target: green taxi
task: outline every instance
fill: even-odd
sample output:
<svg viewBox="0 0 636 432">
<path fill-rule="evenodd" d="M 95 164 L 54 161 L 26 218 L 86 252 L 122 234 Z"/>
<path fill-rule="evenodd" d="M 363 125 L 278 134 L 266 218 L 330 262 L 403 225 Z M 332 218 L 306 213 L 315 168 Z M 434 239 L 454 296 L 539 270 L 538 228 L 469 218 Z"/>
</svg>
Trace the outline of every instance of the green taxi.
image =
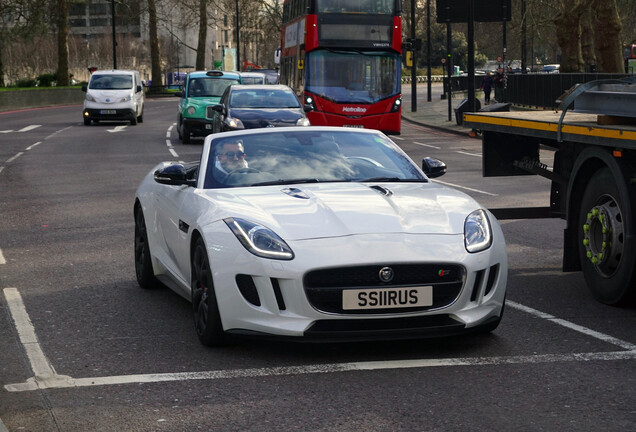
<svg viewBox="0 0 636 432">
<path fill-rule="evenodd" d="M 187 144 L 191 142 L 191 136 L 197 136 L 204 137 L 212 132 L 213 117 L 217 114 L 211 107 L 219 103 L 221 97 L 227 87 L 233 84 L 241 84 L 240 73 L 213 70 L 211 71 L 195 71 L 187 73 L 182 90 L 176 93 L 180 98 L 177 125 L 177 133 L 182 143 Z"/>
</svg>

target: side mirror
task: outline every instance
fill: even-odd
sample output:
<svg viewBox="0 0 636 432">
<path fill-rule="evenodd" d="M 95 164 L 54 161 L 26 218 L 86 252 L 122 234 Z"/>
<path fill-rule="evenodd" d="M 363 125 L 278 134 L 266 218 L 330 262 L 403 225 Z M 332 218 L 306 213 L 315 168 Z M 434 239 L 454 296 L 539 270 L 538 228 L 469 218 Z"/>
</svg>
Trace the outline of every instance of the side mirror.
<svg viewBox="0 0 636 432">
<path fill-rule="evenodd" d="M 87 87 L 86 85 L 82 85 L 81 89 L 83 92 L 87 92 Z"/>
<path fill-rule="evenodd" d="M 432 178 L 440 177 L 446 173 L 447 167 L 445 163 L 439 160 L 434 158 L 427 157 L 422 160 L 422 169 L 424 173 L 425 173 L 427 177 Z"/>
<path fill-rule="evenodd" d="M 309 104 L 304 104 L 304 106 L 303 108 L 305 112 L 310 112 L 314 110 L 313 105 Z"/>
<path fill-rule="evenodd" d="M 136 90 L 136 92 L 141 92 L 143 89 L 141 85 L 137 85 Z"/>
<path fill-rule="evenodd" d="M 182 164 L 172 164 L 158 170 L 154 174 L 154 180 L 160 184 L 181 186 L 182 185 L 195 186 L 197 181 L 187 179 L 187 172 L 185 168 Z"/>
<path fill-rule="evenodd" d="M 217 105 L 213 105 L 212 108 L 213 110 L 221 114 L 223 114 L 225 109 L 225 106 L 222 104 L 215 104 Z"/>
</svg>

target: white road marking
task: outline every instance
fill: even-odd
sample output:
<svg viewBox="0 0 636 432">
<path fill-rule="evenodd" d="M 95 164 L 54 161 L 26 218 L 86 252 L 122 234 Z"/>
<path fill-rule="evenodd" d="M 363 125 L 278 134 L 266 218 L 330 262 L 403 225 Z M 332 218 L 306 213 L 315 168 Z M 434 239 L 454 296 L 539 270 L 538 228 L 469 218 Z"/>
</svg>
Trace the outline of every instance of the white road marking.
<svg viewBox="0 0 636 432">
<path fill-rule="evenodd" d="M 28 151 L 37 146 L 40 144 L 41 144 L 41 142 L 37 142 L 33 144 L 25 149 L 25 151 Z"/>
<path fill-rule="evenodd" d="M 467 187 L 454 184 L 440 181 L 438 180 L 432 180 L 437 183 L 438 183 L 455 188 L 460 189 L 462 189 L 474 192 L 491 196 L 498 196 L 498 194 L 496 194 Z"/>
<path fill-rule="evenodd" d="M 512 301 L 506 301 L 506 306 L 511 306 L 511 307 L 536 316 L 542 319 L 545 319 L 565 327 L 614 345 L 618 346 L 627 350 L 636 351 L 636 344 L 632 344 L 612 337 L 561 319 L 555 317 L 549 314 L 531 308 Z"/>
<path fill-rule="evenodd" d="M 54 132 L 51 134 L 45 137 L 44 140 L 47 140 L 64 131 L 72 128 L 74 126 L 69 126 L 67 127 Z"/>
<path fill-rule="evenodd" d="M 177 124 L 173 123 L 167 130 L 166 135 L 166 144 L 170 153 L 174 156 L 172 157 L 178 158 L 179 156 L 177 152 L 175 151 L 170 139 L 171 132 L 172 128 Z"/>
<path fill-rule="evenodd" d="M 32 369 L 36 379 L 47 378 L 53 377 L 57 375 L 53 367 L 46 357 L 40 345 L 33 325 L 28 315 L 21 296 L 16 288 L 5 288 L 3 291 L 12 317 L 16 327 L 20 341 L 24 347 Z"/>
<path fill-rule="evenodd" d="M 419 142 L 412 142 L 415 144 L 421 146 L 428 147 L 436 149 L 441 149 L 440 147 L 428 144 L 421 143 Z"/>
<path fill-rule="evenodd" d="M 20 132 L 25 132 L 41 127 L 41 125 L 32 125 L 25 127 L 17 131 Z"/>
<path fill-rule="evenodd" d="M 6 264 L 6 261 L 2 251 L 2 249 L 0 249 L 0 265 L 5 264 Z"/>
<path fill-rule="evenodd" d="M 483 156 L 480 154 L 476 154 L 470 153 L 463 151 L 456 151 L 456 153 L 467 155 L 475 157 L 477 157 L 481 158 Z"/>
<path fill-rule="evenodd" d="M 1 133 L 3 133 L 4 134 L 13 132 L 13 130 L 3 130 L 1 131 L 0 132 Z"/>
<path fill-rule="evenodd" d="M 22 152 L 18 152 L 17 154 L 5 161 L 5 164 L 11 163 L 25 153 Z"/>
<path fill-rule="evenodd" d="M 403 140 L 404 140 L 404 138 L 397 136 L 391 136 L 390 139 Z"/>
<path fill-rule="evenodd" d="M 4 288 L 4 294 L 20 339 L 30 360 L 34 376 L 23 383 L 9 384 L 3 387 L 8 391 L 13 392 L 30 391 L 40 389 L 82 387 L 106 385 L 196 380 L 207 380 L 326 373 L 433 367 L 445 367 L 566 362 L 631 360 L 636 359 L 636 345 L 550 315 L 512 301 L 507 301 L 505 305 L 610 344 L 618 346 L 627 350 L 607 352 L 508 356 L 456 358 L 356 362 L 313 365 L 193 372 L 125 375 L 100 377 L 76 378 L 57 374 L 42 350 L 17 288 Z"/>
<path fill-rule="evenodd" d="M 108 385 L 151 383 L 177 381 L 229 379 L 311 374 L 419 368 L 498 365 L 515 364 L 531 364 L 580 361 L 605 361 L 628 360 L 636 359 L 636 351 L 617 351 L 615 352 L 556 354 L 520 356 L 430 359 L 358 362 L 315 365 L 225 370 L 196 372 L 127 375 L 73 379 L 69 377 L 62 377 L 56 380 L 42 380 L 37 377 L 31 378 L 24 383 L 4 385 L 5 390 L 12 392 L 31 391 L 39 389 L 85 387 Z"/>
<path fill-rule="evenodd" d="M 115 128 L 113 129 L 108 129 L 107 131 L 111 133 L 115 133 L 124 131 L 127 127 L 127 125 L 118 125 L 120 126 L 115 126 Z"/>
</svg>

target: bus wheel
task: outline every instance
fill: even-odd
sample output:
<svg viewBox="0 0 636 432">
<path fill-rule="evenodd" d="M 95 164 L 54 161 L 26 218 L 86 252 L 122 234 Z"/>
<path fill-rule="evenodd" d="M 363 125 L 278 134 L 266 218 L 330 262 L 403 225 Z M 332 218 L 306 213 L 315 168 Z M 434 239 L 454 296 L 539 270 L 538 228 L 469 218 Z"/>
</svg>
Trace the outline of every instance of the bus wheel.
<svg viewBox="0 0 636 432">
<path fill-rule="evenodd" d="M 609 168 L 602 168 L 593 175 L 584 192 L 579 213 L 579 254 L 581 265 L 586 282 L 595 298 L 600 302 L 610 305 L 623 305 L 631 303 L 636 296 L 636 241 L 625 236 L 624 229 L 626 208 L 629 203 L 622 202 L 616 182 Z"/>
</svg>

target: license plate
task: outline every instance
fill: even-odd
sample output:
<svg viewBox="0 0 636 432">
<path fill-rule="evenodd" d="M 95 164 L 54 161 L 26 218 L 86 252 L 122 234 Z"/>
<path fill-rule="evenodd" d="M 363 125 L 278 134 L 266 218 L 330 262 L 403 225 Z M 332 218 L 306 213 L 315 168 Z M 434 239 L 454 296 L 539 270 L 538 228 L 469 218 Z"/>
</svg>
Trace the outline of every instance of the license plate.
<svg viewBox="0 0 636 432">
<path fill-rule="evenodd" d="M 343 125 L 343 127 L 356 128 L 364 128 L 364 126 L 362 125 L 345 125 L 347 124 Z"/>
<path fill-rule="evenodd" d="M 100 114 L 109 115 L 113 115 L 117 113 L 116 110 L 100 110 Z"/>
<path fill-rule="evenodd" d="M 418 287 L 388 288 L 376 289 L 347 290 L 343 290 L 342 294 L 343 310 L 379 309 L 402 308 L 429 306 L 433 305 L 433 291 L 432 286 L 420 286 Z"/>
<path fill-rule="evenodd" d="M 212 129 L 212 125 L 210 124 L 206 124 L 205 127 L 205 129 L 210 130 Z"/>
</svg>

